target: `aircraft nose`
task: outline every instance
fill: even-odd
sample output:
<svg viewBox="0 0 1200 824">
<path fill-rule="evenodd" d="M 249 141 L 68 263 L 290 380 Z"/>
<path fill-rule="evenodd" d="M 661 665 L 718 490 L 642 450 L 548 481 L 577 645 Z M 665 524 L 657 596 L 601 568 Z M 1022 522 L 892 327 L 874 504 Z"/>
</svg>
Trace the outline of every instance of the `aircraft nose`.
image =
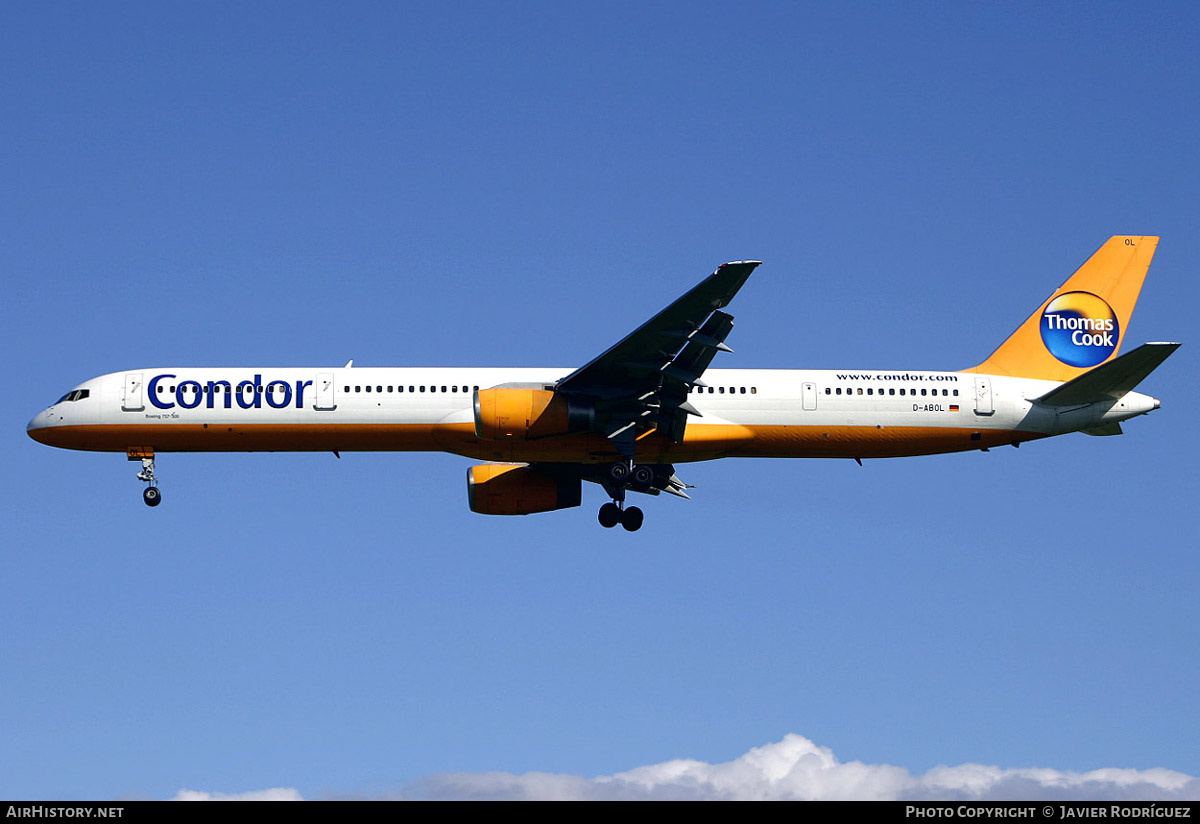
<svg viewBox="0 0 1200 824">
<path fill-rule="evenodd" d="M 41 443 L 46 443 L 45 436 L 46 429 L 49 424 L 49 410 L 47 409 L 40 412 L 31 419 L 27 425 L 27 433 L 32 439 Z"/>
</svg>

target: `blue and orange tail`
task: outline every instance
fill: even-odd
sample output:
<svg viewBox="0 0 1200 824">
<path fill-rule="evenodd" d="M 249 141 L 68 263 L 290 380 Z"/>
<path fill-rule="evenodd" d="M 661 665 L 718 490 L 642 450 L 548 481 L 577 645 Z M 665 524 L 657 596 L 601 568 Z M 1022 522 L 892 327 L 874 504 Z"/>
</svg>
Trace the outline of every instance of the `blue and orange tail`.
<svg viewBox="0 0 1200 824">
<path fill-rule="evenodd" d="M 966 372 L 1068 381 L 1116 357 L 1159 239 L 1153 236 L 1114 236 L 1094 254 L 983 362 Z"/>
</svg>

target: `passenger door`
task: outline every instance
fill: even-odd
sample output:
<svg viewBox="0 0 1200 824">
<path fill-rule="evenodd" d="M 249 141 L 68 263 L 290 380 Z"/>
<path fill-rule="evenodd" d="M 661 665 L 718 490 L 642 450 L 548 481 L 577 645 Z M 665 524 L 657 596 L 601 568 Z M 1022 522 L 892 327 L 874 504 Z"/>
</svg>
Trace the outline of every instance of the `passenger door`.
<svg viewBox="0 0 1200 824">
<path fill-rule="evenodd" d="M 317 397 L 314 408 L 318 410 L 326 411 L 336 409 L 335 390 L 335 379 L 333 373 L 318 373 L 316 384 L 317 388 Z"/>
<path fill-rule="evenodd" d="M 811 382 L 806 382 L 802 384 L 802 408 L 806 411 L 814 411 L 817 407 L 817 392 L 815 383 Z"/>
<path fill-rule="evenodd" d="M 142 373 L 126 373 L 123 391 L 122 406 L 122 411 L 142 411 L 144 407 Z"/>
<path fill-rule="evenodd" d="M 994 411 L 993 398 L 991 385 L 989 377 L 977 376 L 975 380 L 975 413 L 978 415 L 992 415 Z"/>
</svg>

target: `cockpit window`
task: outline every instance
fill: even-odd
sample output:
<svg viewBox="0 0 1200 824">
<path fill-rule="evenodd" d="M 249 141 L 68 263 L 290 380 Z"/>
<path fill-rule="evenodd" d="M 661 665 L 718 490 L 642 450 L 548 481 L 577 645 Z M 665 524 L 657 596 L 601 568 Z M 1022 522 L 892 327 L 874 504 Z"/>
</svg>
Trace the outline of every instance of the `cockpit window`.
<svg viewBox="0 0 1200 824">
<path fill-rule="evenodd" d="M 70 392 L 60 398 L 55 404 L 66 402 L 71 402 L 81 400 L 90 396 L 90 390 L 86 389 L 78 389 Z"/>
</svg>

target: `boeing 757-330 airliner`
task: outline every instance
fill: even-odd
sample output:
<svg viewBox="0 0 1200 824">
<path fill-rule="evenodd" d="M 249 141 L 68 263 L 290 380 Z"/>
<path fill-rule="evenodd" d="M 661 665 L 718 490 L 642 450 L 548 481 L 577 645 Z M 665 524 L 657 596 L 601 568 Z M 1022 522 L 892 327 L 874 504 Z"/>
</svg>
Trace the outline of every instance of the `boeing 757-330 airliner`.
<svg viewBox="0 0 1200 824">
<path fill-rule="evenodd" d="M 1073 432 L 1120 435 L 1122 421 L 1158 409 L 1160 401 L 1132 390 L 1180 345 L 1150 342 L 1120 356 L 1119 349 L 1159 238 L 1117 235 L 1104 244 L 982 364 L 962 371 L 709 369 L 734 326 L 726 307 L 760 262 L 729 262 L 582 368 L 559 368 L 327 368 L 155 367 L 107 374 L 78 385 L 30 421 L 27 433 L 38 442 L 71 449 L 121 452 L 140 464 L 146 505 L 161 503 L 154 466 L 157 453 L 196 451 L 444 451 L 486 462 L 468 469 L 469 508 L 478 513 L 514 516 L 580 506 L 583 480 L 598 483 L 612 500 L 599 509 L 600 524 L 640 529 L 644 514 L 626 503 L 627 492 L 687 496 L 675 465 L 726 457 L 867 459 L 979 450 Z"/>
</svg>

